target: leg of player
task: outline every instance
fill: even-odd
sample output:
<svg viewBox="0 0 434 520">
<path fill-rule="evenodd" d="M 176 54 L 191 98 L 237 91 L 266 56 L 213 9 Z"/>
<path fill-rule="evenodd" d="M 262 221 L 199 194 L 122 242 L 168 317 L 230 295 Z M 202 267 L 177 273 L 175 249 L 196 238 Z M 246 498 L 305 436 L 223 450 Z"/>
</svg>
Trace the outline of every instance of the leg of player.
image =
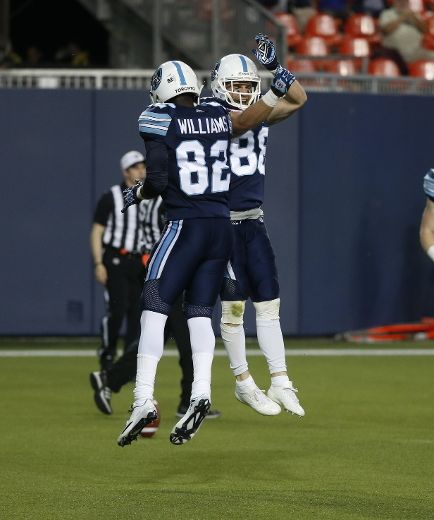
<svg viewBox="0 0 434 520">
<path fill-rule="evenodd" d="M 186 305 L 186 309 L 187 321 L 190 334 L 194 374 L 190 404 L 184 416 L 175 425 L 170 435 L 170 442 L 176 445 L 181 445 L 192 439 L 207 415 L 211 405 L 211 370 L 214 353 L 215 343 L 215 338 L 211 322 L 211 318 L 202 316 L 194 316 L 194 306 Z M 208 313 L 212 314 L 212 308 L 210 308 Z"/>
<path fill-rule="evenodd" d="M 155 379 L 158 364 L 163 354 L 164 342 L 164 329 L 167 318 L 166 314 L 145 310 L 141 314 L 141 334 L 139 344 L 137 359 L 137 366 L 136 385 L 134 391 L 134 395 L 135 399 L 132 408 L 130 417 L 127 421 L 124 429 L 118 437 L 118 445 L 122 447 L 131 444 L 132 440 L 136 440 L 141 430 L 148 424 L 154 421 L 157 417 L 157 412 L 153 398 Z M 149 285 L 145 284 L 144 293 L 148 290 Z"/>
<path fill-rule="evenodd" d="M 288 379 L 285 355 L 285 348 L 279 318 L 280 298 L 269 301 L 253 302 L 256 312 L 256 321 L 258 342 L 261 350 L 266 358 L 271 376 L 271 385 L 267 393 L 268 397 L 283 407 L 287 412 L 303 417 L 306 413 L 300 404 L 296 394 L 298 390 L 294 387 L 292 381 Z"/>
<path fill-rule="evenodd" d="M 275 415 L 279 414 L 281 410 L 279 405 L 271 399 L 265 395 L 263 391 L 258 388 L 248 370 L 248 364 L 246 356 L 245 337 L 243 322 L 243 318 L 245 305 L 245 301 L 222 301 L 221 335 L 230 361 L 230 365 L 236 380 L 235 397 L 244 404 L 246 404 L 262 415 Z"/>
</svg>

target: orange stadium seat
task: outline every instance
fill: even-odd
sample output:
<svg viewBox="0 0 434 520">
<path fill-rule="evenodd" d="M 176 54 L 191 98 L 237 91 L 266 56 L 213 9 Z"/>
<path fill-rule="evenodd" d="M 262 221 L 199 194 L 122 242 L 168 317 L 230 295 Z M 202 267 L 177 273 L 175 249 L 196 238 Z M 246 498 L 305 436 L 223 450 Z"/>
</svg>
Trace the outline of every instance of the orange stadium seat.
<svg viewBox="0 0 434 520">
<path fill-rule="evenodd" d="M 312 73 L 316 72 L 315 64 L 312 60 L 308 59 L 297 59 L 293 60 L 287 60 L 287 67 L 291 72 L 298 73 Z"/>
<path fill-rule="evenodd" d="M 414 11 L 420 14 L 424 13 L 425 11 L 425 7 L 424 0 L 409 0 L 409 8 Z"/>
<path fill-rule="evenodd" d="M 328 55 L 328 48 L 326 43 L 324 39 L 320 37 L 306 37 L 296 46 L 296 53 L 302 56 L 306 56 L 323 57 Z M 316 70 L 321 70 L 324 62 L 324 60 L 312 60 L 314 66 Z"/>
<path fill-rule="evenodd" d="M 316 13 L 307 22 L 304 34 L 310 37 L 319 37 L 323 38 L 329 47 L 334 47 L 338 45 L 342 39 L 342 35 L 338 32 L 338 23 L 332 15 L 324 13 Z"/>
<path fill-rule="evenodd" d="M 355 13 L 355 14 L 350 15 L 345 24 L 344 29 L 345 33 L 353 38 L 365 38 L 371 43 L 378 43 L 380 40 L 380 35 L 377 29 L 376 23 L 374 17 L 368 14 Z"/>
<path fill-rule="evenodd" d="M 280 22 L 284 25 L 286 29 L 286 33 L 287 45 L 292 48 L 296 46 L 302 40 L 302 36 L 299 28 L 297 20 L 294 15 L 287 13 L 277 13 L 276 16 Z"/>
<path fill-rule="evenodd" d="M 427 25 L 427 31 L 424 35 L 422 42 L 422 46 L 427 49 L 434 50 L 434 15 L 425 18 L 425 21 Z"/>
<path fill-rule="evenodd" d="M 342 41 L 339 47 L 339 52 L 344 55 L 358 57 L 358 58 L 367 57 L 370 55 L 370 46 L 368 41 L 364 38 L 354 38 L 350 36 L 345 36 Z"/>
<path fill-rule="evenodd" d="M 343 59 L 337 59 L 335 60 L 328 60 L 324 65 L 324 71 L 329 73 L 336 74 L 343 76 L 351 76 L 357 74 L 358 70 L 358 66 L 355 60 L 347 59 L 349 60 Z"/>
<path fill-rule="evenodd" d="M 420 77 L 430 81 L 434 80 L 434 61 L 421 60 L 409 63 L 408 65 L 409 71 L 409 75 L 413 77 Z"/>
<path fill-rule="evenodd" d="M 389 77 L 400 77 L 400 72 L 399 68 L 395 62 L 389 59 L 381 58 L 376 58 L 378 59 L 371 60 L 369 64 L 368 69 L 369 74 L 376 76 Z"/>
</svg>

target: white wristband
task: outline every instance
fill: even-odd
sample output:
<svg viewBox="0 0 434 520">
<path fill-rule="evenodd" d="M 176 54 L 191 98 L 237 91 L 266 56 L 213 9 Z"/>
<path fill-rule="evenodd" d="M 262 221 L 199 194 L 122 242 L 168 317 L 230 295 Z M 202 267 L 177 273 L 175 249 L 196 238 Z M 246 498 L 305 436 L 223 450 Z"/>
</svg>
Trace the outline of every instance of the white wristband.
<svg viewBox="0 0 434 520">
<path fill-rule="evenodd" d="M 270 88 L 264 95 L 263 95 L 261 99 L 267 106 L 271 107 L 275 107 L 277 104 L 280 98 L 273 93 Z"/>
<path fill-rule="evenodd" d="M 434 245 L 430 246 L 426 252 L 429 257 L 434 261 Z"/>
</svg>

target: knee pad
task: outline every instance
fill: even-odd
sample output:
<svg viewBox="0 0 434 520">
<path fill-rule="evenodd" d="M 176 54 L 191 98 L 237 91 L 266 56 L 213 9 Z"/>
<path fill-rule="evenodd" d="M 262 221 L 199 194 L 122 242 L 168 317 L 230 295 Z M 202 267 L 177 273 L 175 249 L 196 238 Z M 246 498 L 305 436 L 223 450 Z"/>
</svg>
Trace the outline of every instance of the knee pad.
<svg viewBox="0 0 434 520">
<path fill-rule="evenodd" d="M 221 301 L 222 309 L 222 317 L 221 319 L 222 323 L 236 325 L 243 325 L 243 318 L 245 307 L 245 301 L 239 300 L 241 301 Z"/>
<path fill-rule="evenodd" d="M 256 312 L 256 318 L 263 320 L 278 320 L 279 318 L 280 302 L 280 298 L 268 301 L 257 302 L 253 302 Z"/>
</svg>

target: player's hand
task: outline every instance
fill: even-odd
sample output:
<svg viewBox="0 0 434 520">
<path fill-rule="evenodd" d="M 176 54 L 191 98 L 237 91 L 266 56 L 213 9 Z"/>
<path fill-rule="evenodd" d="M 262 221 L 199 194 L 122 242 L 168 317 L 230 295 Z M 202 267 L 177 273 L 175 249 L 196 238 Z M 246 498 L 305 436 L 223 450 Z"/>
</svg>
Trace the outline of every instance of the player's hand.
<svg viewBox="0 0 434 520">
<path fill-rule="evenodd" d="M 272 82 L 270 88 L 275 95 L 279 97 L 283 97 L 288 91 L 290 87 L 295 80 L 295 77 L 289 70 L 285 69 L 279 65 L 276 71 Z"/>
<path fill-rule="evenodd" d="M 267 69 L 271 71 L 274 71 L 280 66 L 277 57 L 276 52 L 276 48 L 274 42 L 266 35 L 260 33 L 255 36 L 255 40 L 257 44 L 257 49 L 252 50 L 253 53 L 257 60 Z"/>
<path fill-rule="evenodd" d="M 124 208 L 123 206 L 122 213 L 124 213 L 127 209 L 128 207 L 132 205 L 138 204 L 140 203 L 142 199 L 137 196 L 137 193 L 139 189 L 143 186 L 143 182 L 141 181 L 136 181 L 136 185 L 123 190 Z"/>
</svg>

